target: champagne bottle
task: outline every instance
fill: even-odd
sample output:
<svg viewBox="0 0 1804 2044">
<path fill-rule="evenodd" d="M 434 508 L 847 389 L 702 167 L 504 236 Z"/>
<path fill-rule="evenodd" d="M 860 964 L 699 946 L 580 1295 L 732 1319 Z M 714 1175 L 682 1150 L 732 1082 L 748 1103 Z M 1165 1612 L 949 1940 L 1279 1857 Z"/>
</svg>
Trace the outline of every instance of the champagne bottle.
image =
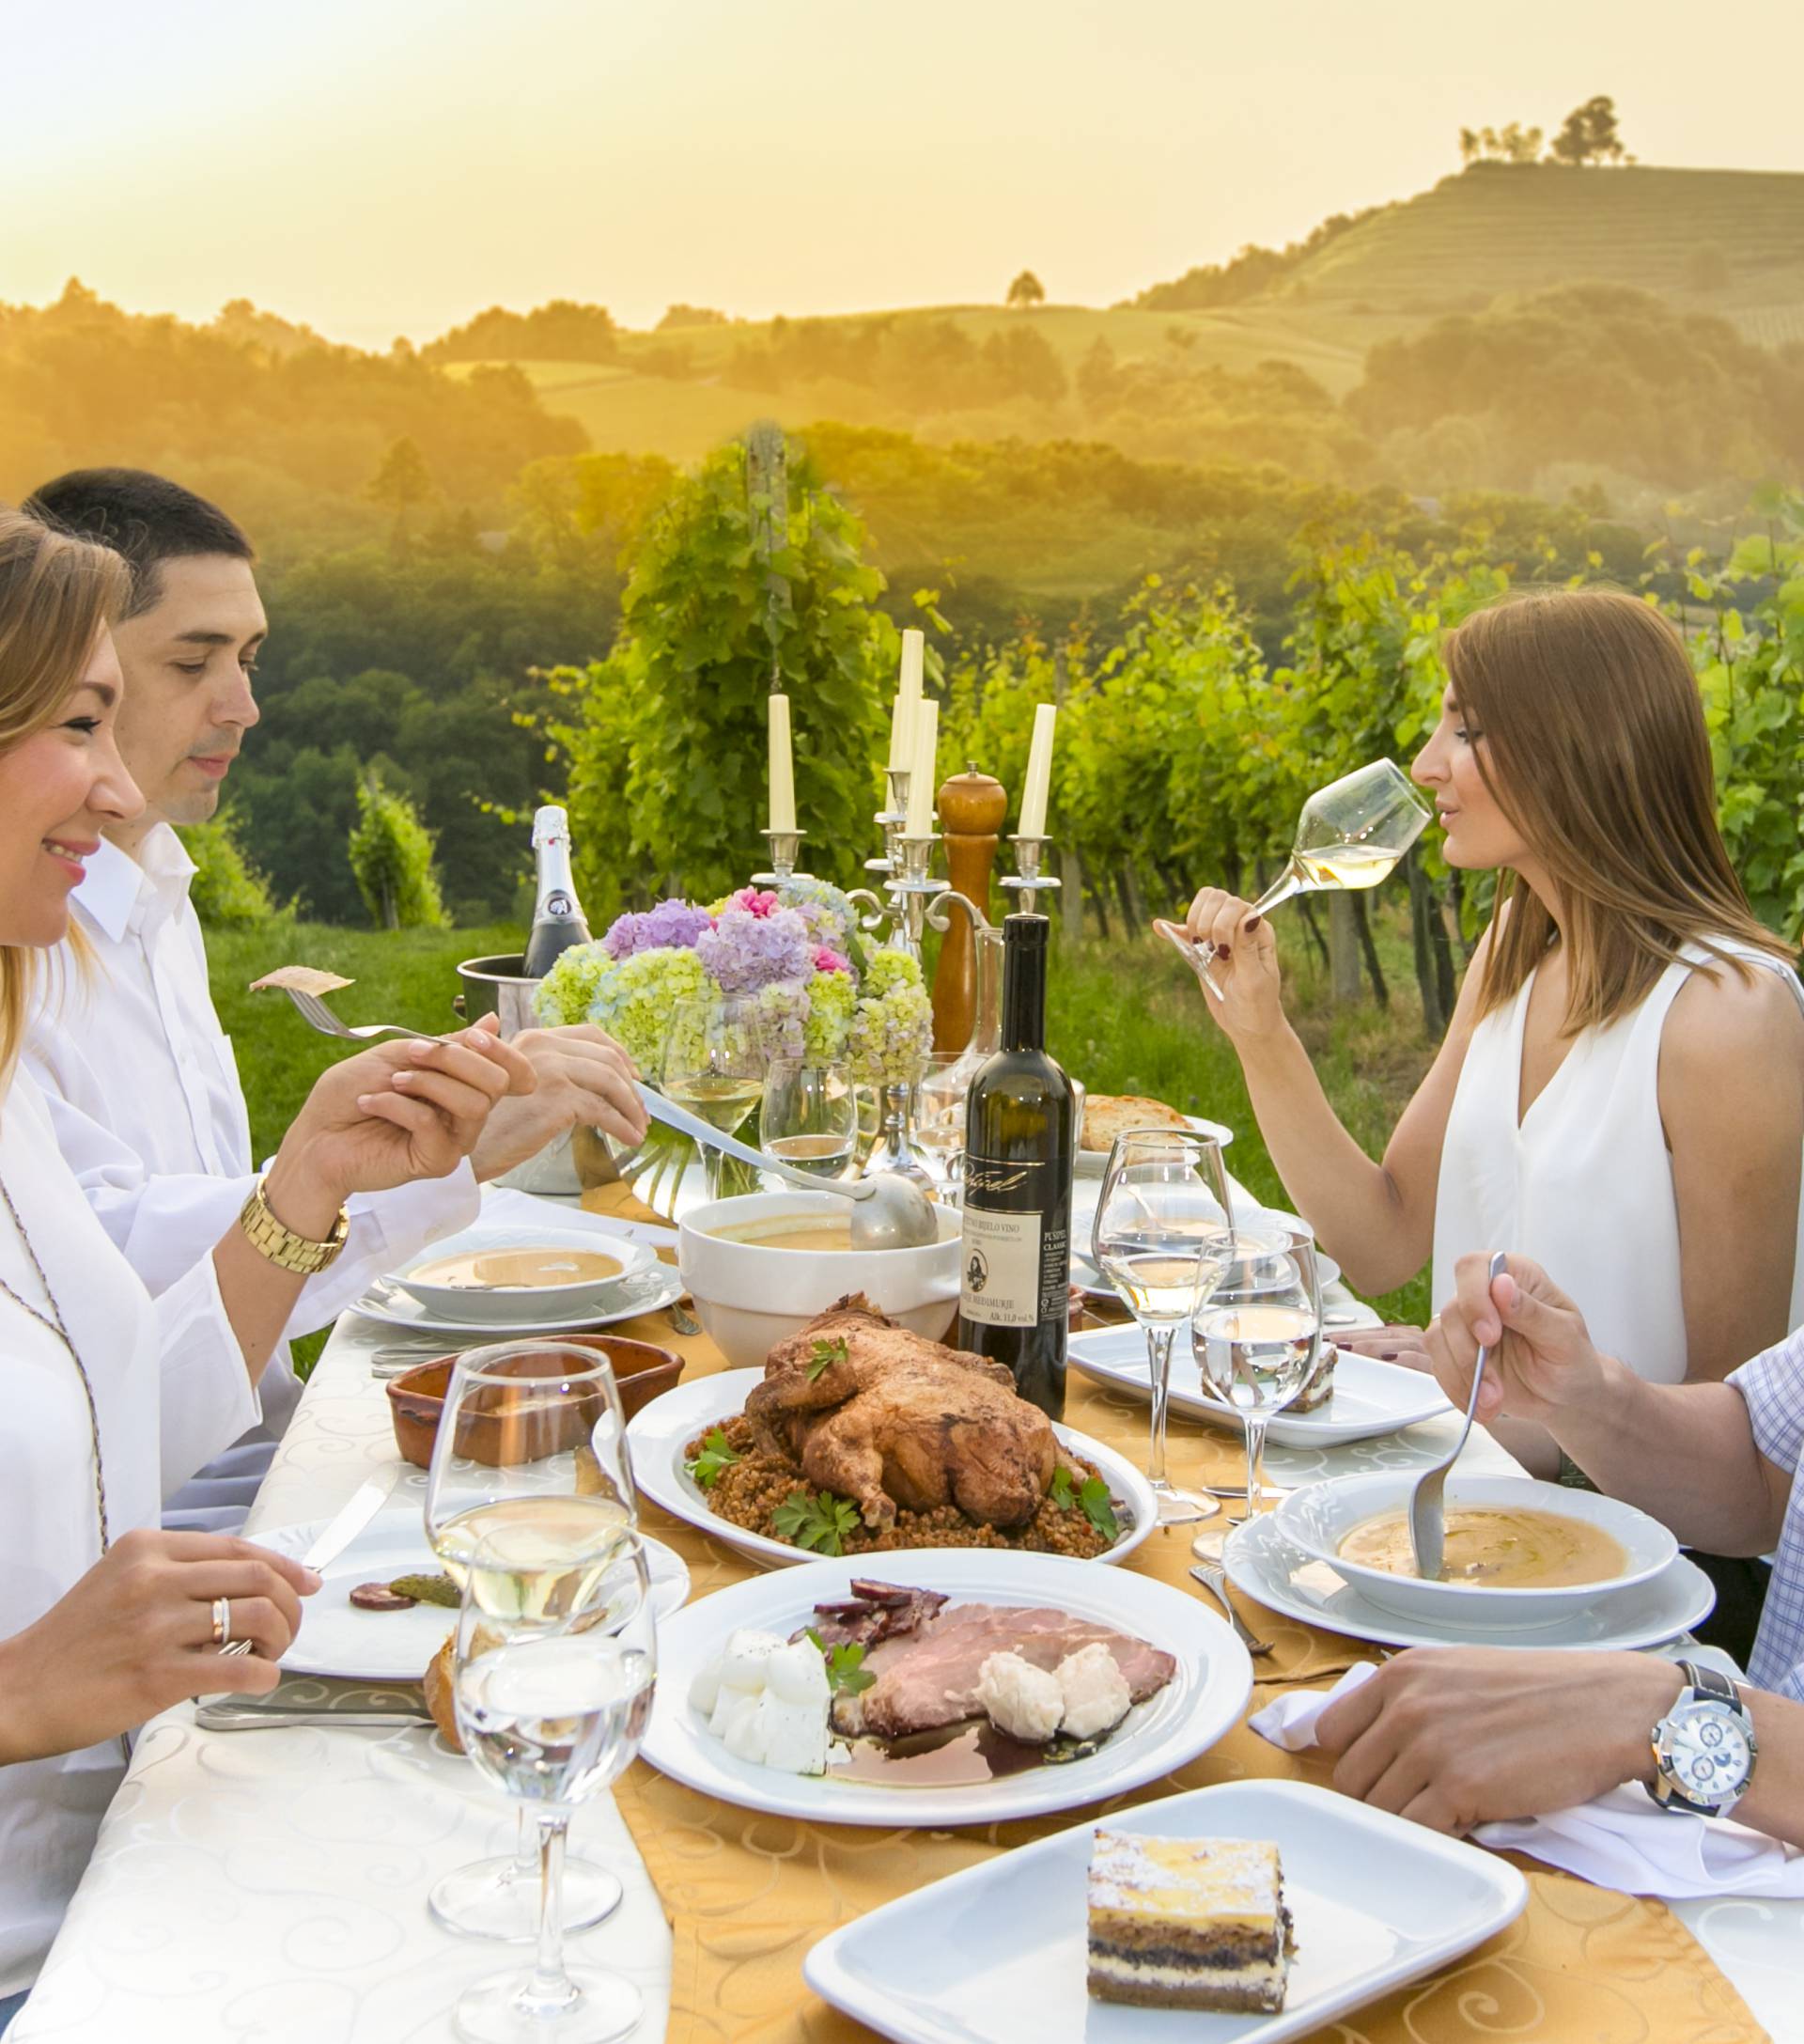
<svg viewBox="0 0 1804 2044">
<path fill-rule="evenodd" d="M 1075 1100 L 1067 1075 L 1044 1050 L 1048 919 L 1035 913 L 1014 913 L 1004 919 L 1003 1047 L 980 1069 L 968 1094 L 958 1346 L 1008 1365 L 1019 1394 L 1056 1420 L 1063 1416 L 1065 1385 Z"/>
<path fill-rule="evenodd" d="M 590 932 L 575 893 L 571 874 L 568 828 L 566 809 L 550 804 L 536 811 L 532 839 L 537 862 L 537 892 L 534 917 L 522 961 L 522 975 L 529 979 L 544 978 L 565 948 L 590 941 Z"/>
</svg>

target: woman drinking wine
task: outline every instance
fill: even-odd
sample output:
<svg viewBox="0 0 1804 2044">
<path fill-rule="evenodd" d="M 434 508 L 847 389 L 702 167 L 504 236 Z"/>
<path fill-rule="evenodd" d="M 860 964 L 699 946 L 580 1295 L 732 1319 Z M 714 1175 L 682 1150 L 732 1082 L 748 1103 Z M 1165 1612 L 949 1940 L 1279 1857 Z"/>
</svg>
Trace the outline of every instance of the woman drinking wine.
<svg viewBox="0 0 1804 2044">
<path fill-rule="evenodd" d="M 1509 1244 L 1544 1265 L 1580 1304 L 1599 1346 L 1656 1381 L 1717 1380 L 1804 1318 L 1799 1197 L 1804 1154 L 1804 996 L 1785 946 L 1753 918 L 1718 831 L 1709 746 L 1693 673 L 1676 630 L 1652 607 L 1618 591 L 1524 590 L 1474 614 L 1446 637 L 1443 711 L 1411 774 L 1434 797 L 1452 866 L 1501 871 L 1496 912 L 1473 956 L 1445 1042 L 1376 1163 L 1341 1126 L 1283 1010 L 1272 929 L 1237 897 L 1205 887 L 1190 906 L 1189 934 L 1214 944 L 1220 1001 L 1204 1004 L 1236 1047 L 1261 1131 L 1291 1200 L 1358 1289 L 1378 1293 L 1405 1284 L 1432 1254 L 1434 1305 L 1450 1298 L 1460 1256 Z M 1543 1474 L 1558 1466 L 1550 1443 L 1514 1429 L 1508 1444 Z"/>
</svg>

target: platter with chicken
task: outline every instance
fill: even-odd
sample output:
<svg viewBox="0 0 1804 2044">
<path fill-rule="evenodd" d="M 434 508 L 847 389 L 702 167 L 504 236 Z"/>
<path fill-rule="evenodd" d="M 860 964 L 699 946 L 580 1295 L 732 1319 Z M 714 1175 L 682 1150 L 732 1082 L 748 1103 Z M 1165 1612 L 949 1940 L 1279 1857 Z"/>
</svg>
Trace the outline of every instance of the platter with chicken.
<svg viewBox="0 0 1804 2044">
<path fill-rule="evenodd" d="M 1160 1777 L 1205 1751 L 1236 1723 L 1252 1691 L 1251 1661 L 1227 1627 L 1194 1599 L 1146 1575 L 1097 1569 L 1051 1554 L 981 1548 L 891 1553 L 872 1574 L 856 1562 L 816 1562 L 741 1583 L 693 1602 L 660 1627 L 660 1680 L 644 1757 L 674 1779 L 743 1807 L 827 1821 L 879 1825 L 958 1825 L 1061 1810 L 1113 1796 Z"/>
<path fill-rule="evenodd" d="M 627 1428 L 634 1476 L 643 1495 L 766 1568 L 825 1558 L 868 1562 L 877 1575 L 882 1556 L 900 1551 L 973 1548 L 1118 1563 L 1145 1538 L 1157 1521 L 1151 1491 L 1134 1464 L 1096 1440 L 1055 1423 L 1019 1396 L 1003 1365 L 911 1333 L 852 1293 L 771 1349 L 764 1366 L 699 1378 L 647 1403 Z"/>
</svg>

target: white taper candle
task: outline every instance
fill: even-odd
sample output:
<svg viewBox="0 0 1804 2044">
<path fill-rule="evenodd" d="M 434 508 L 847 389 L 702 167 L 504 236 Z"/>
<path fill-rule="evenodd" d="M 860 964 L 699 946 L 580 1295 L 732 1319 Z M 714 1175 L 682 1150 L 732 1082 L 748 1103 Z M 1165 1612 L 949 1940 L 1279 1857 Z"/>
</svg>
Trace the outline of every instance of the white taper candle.
<svg viewBox="0 0 1804 2044">
<path fill-rule="evenodd" d="M 1045 837 L 1054 728 L 1057 712 L 1055 704 L 1039 704 L 1035 711 L 1018 832 L 1023 837 Z"/>
<path fill-rule="evenodd" d="M 922 697 L 915 713 L 915 747 L 910 769 L 910 781 L 905 834 L 909 837 L 925 837 L 932 835 L 936 784 L 937 733 L 940 705 L 936 699 Z"/>
<path fill-rule="evenodd" d="M 923 693 L 925 638 L 922 631 L 911 629 L 903 631 L 899 682 L 894 705 L 888 768 L 892 771 L 905 771 L 912 766 L 915 724 Z"/>
<path fill-rule="evenodd" d="M 789 701 L 785 694 L 772 694 L 769 698 L 769 828 L 774 832 L 792 832 L 797 829 L 794 789 Z"/>
</svg>

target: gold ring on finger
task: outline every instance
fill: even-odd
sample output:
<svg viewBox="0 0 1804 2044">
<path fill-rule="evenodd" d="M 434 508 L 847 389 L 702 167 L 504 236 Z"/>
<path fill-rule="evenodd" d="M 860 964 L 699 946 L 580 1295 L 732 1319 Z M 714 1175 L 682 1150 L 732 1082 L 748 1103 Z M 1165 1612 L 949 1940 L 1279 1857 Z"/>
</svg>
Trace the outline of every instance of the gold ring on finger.
<svg viewBox="0 0 1804 2044">
<path fill-rule="evenodd" d="M 212 1623 L 211 1630 L 211 1643 L 217 1648 L 224 1650 L 231 1644 L 230 1633 L 230 1604 L 228 1599 L 219 1598 L 212 1600 L 211 1609 Z"/>
</svg>

